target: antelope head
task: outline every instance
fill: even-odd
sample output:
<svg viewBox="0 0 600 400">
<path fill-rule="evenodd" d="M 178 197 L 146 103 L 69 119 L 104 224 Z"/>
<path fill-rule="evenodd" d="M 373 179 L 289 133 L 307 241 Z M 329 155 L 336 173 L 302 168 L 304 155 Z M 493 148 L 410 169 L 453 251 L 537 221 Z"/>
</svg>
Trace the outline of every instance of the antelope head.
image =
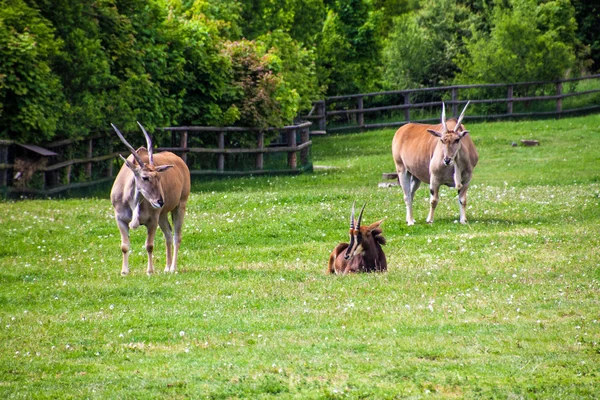
<svg viewBox="0 0 600 400">
<path fill-rule="evenodd" d="M 368 226 L 361 226 L 362 217 L 366 204 L 366 202 L 361 209 L 357 222 L 355 219 L 355 203 L 354 201 L 352 208 L 350 220 L 350 228 L 349 233 L 350 239 L 350 243 L 344 255 L 344 260 L 349 260 L 357 255 L 362 255 L 369 252 L 375 248 L 375 241 L 379 242 L 381 244 L 385 244 L 385 239 L 382 235 L 382 231 L 380 227 L 383 222 L 383 220 L 378 221 Z"/>
<path fill-rule="evenodd" d="M 443 151 L 443 160 L 444 165 L 449 166 L 453 164 L 460 149 L 461 145 L 460 139 L 466 136 L 470 131 L 465 130 L 461 123 L 464 117 L 466 109 L 470 102 L 467 102 L 453 129 L 448 129 L 447 125 L 445 109 L 444 103 L 442 103 L 442 113 L 441 118 L 442 130 L 441 132 L 431 129 L 426 130 L 431 134 L 439 138 L 441 142 Z"/>
<path fill-rule="evenodd" d="M 174 165 L 167 165 L 155 166 L 153 156 L 152 140 L 142 125 L 138 121 L 138 124 L 142 130 L 147 142 L 148 159 L 148 163 L 144 162 L 136 150 L 129 144 L 121 133 L 114 124 L 110 124 L 116 132 L 120 139 L 130 151 L 136 162 L 131 162 L 121 155 L 120 156 L 123 160 L 128 168 L 133 172 L 137 191 L 143 196 L 154 209 L 162 208 L 164 204 L 164 195 L 161 183 L 161 173 Z"/>
</svg>

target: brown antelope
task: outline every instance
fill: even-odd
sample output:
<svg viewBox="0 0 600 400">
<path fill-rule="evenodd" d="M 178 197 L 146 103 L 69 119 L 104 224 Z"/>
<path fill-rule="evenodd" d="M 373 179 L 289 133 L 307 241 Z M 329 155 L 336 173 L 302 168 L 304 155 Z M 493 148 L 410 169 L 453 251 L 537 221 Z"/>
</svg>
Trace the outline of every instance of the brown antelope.
<svg viewBox="0 0 600 400">
<path fill-rule="evenodd" d="M 147 274 L 154 273 L 152 256 L 157 225 L 164 233 L 166 244 L 166 265 L 165 272 L 175 272 L 187 200 L 190 192 L 190 172 L 184 161 L 172 152 L 163 152 L 153 155 L 151 138 L 142 125 L 138 122 L 145 136 L 148 148 L 140 147 L 137 151 L 128 143 L 115 125 L 111 124 L 122 142 L 127 146 L 132 154 L 126 159 L 121 155 L 124 163 L 116 178 L 111 191 L 111 199 L 115 212 L 115 217 L 121 236 L 121 249 L 123 256 L 121 275 L 129 274 L 128 255 L 130 247 L 129 229 L 135 229 L 141 225 L 145 225 L 147 229 L 147 237 L 145 245 L 148 256 Z M 168 218 L 170 211 L 174 228 L 174 236 Z M 173 252 L 173 239 L 175 243 Z"/>
<path fill-rule="evenodd" d="M 422 181 L 430 184 L 430 210 L 426 221 L 433 224 L 434 212 L 439 200 L 438 194 L 440 185 L 455 187 L 458 191 L 458 200 L 460 207 L 460 223 L 464 224 L 468 221 L 466 217 L 467 193 L 473 170 L 478 162 L 478 154 L 474 144 L 465 128 L 461 123 L 464 117 L 468 101 L 457 121 L 452 120 L 446 121 L 445 107 L 442 102 L 441 125 L 431 125 L 408 123 L 397 130 L 392 143 L 392 151 L 399 181 L 404 193 L 404 199 L 406 206 L 406 219 L 408 226 L 415 223 L 412 211 L 412 205 L 415 193 Z"/>
<path fill-rule="evenodd" d="M 381 225 L 383 220 L 378 221 L 368 226 L 361 226 L 362 218 L 366 202 L 359 215 L 358 221 L 355 220 L 355 204 L 353 204 L 350 220 L 350 244 L 346 243 L 342 243 L 338 244 L 329 257 L 328 274 L 344 274 L 362 272 L 381 272 L 387 270 L 387 264 L 386 257 L 381 246 L 386 244 L 386 240 L 382 234 Z"/>
</svg>

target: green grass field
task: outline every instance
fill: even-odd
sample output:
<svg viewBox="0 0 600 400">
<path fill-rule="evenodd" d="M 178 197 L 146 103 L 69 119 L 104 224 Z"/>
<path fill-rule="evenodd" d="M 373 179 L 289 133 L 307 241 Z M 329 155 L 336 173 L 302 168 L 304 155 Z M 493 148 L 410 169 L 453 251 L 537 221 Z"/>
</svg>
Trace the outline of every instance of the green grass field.
<svg viewBox="0 0 600 400">
<path fill-rule="evenodd" d="M 178 274 L 145 275 L 144 227 L 132 233 L 131 275 L 120 277 L 120 240 L 108 198 L 3 202 L 0 214 L 0 396 L 4 398 L 107 398 L 111 399 L 218 398 L 544 398 L 600 398 L 600 115 L 558 120 L 468 124 L 481 158 L 469 190 L 468 225 L 459 225 L 456 192 L 444 187 L 433 225 L 427 225 L 428 186 L 420 188 L 414 208 L 417 225 L 407 228 L 400 188 L 377 188 L 382 172 L 394 171 L 390 148 L 393 130 L 314 138 L 313 164 L 330 167 L 299 176 L 243 178 L 196 183 L 188 207 Z M 364 222 L 386 217 L 388 274 L 325 276 L 328 255 L 338 242 L 347 240 L 347 222 L 352 201 L 368 202 Z M 164 241 L 159 233 L 155 250 L 155 266 L 164 269 Z M 521 139 L 540 139 L 540 147 L 510 146 Z"/>
</svg>

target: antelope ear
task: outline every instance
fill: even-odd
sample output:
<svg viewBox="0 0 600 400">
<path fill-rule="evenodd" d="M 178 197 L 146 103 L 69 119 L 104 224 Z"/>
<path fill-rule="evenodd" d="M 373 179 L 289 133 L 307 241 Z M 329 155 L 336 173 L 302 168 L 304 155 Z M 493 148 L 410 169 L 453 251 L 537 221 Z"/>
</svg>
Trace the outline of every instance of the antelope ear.
<svg viewBox="0 0 600 400">
<path fill-rule="evenodd" d="M 369 225 L 368 230 L 369 232 L 373 232 L 374 230 L 379 229 L 381 225 L 382 225 L 385 220 L 386 219 L 382 219 Z"/>
<path fill-rule="evenodd" d="M 427 129 L 428 132 L 432 135 L 437 137 L 441 137 L 442 135 L 441 133 L 431 129 Z"/>
<path fill-rule="evenodd" d="M 174 165 L 163 165 L 159 166 L 156 166 L 155 168 L 157 172 L 163 172 L 172 167 L 174 167 Z"/>
<path fill-rule="evenodd" d="M 468 130 L 467 130 L 465 130 L 463 131 L 458 134 L 460 138 L 462 138 L 470 133 L 469 132 Z"/>
<path fill-rule="evenodd" d="M 120 157 L 124 162 L 127 167 L 134 172 L 137 170 L 137 167 L 124 157 L 120 154 L 119 155 Z"/>
</svg>

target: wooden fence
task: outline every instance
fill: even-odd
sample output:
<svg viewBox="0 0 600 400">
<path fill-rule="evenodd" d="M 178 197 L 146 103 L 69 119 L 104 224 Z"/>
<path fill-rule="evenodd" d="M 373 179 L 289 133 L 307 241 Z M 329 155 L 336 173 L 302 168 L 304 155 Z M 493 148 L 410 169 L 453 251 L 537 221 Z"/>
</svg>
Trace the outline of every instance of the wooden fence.
<svg viewBox="0 0 600 400">
<path fill-rule="evenodd" d="M 159 147 L 158 151 L 170 151 L 180 155 L 187 162 L 188 154 L 211 154 L 217 156 L 215 168 L 211 169 L 191 169 L 191 175 L 216 175 L 229 174 L 233 175 L 248 174 L 260 174 L 276 172 L 289 173 L 296 173 L 311 167 L 309 152 L 312 142 L 309 138 L 309 129 L 312 122 L 307 122 L 297 125 L 287 126 L 283 128 L 270 128 L 263 130 L 251 128 L 229 127 L 172 127 L 162 128 L 163 131 L 172 132 L 172 143 L 179 143 L 178 147 Z M 226 134 L 239 133 L 250 133 L 254 133 L 256 140 L 256 147 L 249 148 L 225 147 Z M 226 169 L 226 155 L 240 155 L 242 154 L 254 155 L 254 168 L 247 170 Z M 281 169 L 265 169 L 265 155 L 273 153 L 287 153 L 287 168 Z M 190 147 L 189 143 L 191 136 L 200 134 L 211 134 L 216 135 L 217 148 L 204 147 Z M 273 131 L 281 132 L 280 139 L 268 146 L 265 145 L 265 134 Z M 298 153 L 301 157 L 298 163 Z"/>
<path fill-rule="evenodd" d="M 558 117 L 571 114 L 600 111 L 600 75 L 592 75 L 584 77 L 547 82 L 530 82 L 497 84 L 461 85 L 359 94 L 329 97 L 324 100 L 314 102 L 312 111 L 302 118 L 316 122 L 310 134 L 320 134 L 348 130 L 363 130 L 376 128 L 397 127 L 410 122 L 430 122 L 439 120 L 442 101 L 446 104 L 451 115 L 456 117 L 464 105 L 470 100 L 472 106 L 464 119 L 494 119 L 536 117 Z M 376 120 L 383 112 L 388 112 L 387 122 L 365 123 L 365 116 L 374 115 Z M 565 100 L 579 98 L 581 99 L 565 108 Z M 375 99 L 376 106 L 365 107 L 365 101 Z M 416 118 L 411 115 L 411 110 L 420 110 Z M 520 112 L 515 109 L 517 105 L 525 105 Z M 430 116 L 422 110 L 430 108 Z M 505 97 L 496 97 L 499 93 L 503 93 Z M 590 88 L 580 84 L 585 81 Z M 535 103 L 544 103 L 536 108 Z M 474 111 L 485 111 L 474 115 Z"/>
<path fill-rule="evenodd" d="M 310 150 L 312 143 L 309 139 L 310 121 L 301 124 L 279 128 L 270 128 L 265 130 L 231 127 L 177 127 L 161 128 L 161 132 L 170 132 L 170 142 L 179 146 L 159 147 L 154 151 L 171 151 L 181 156 L 188 164 L 193 176 L 221 175 L 239 175 L 281 173 L 297 173 L 312 169 Z M 53 196 L 69 193 L 88 193 L 111 184 L 121 163 L 118 159 L 119 154 L 127 154 L 128 150 L 111 134 L 98 135 L 82 140 L 67 140 L 45 144 L 44 147 L 19 144 L 8 140 L 0 140 L 0 196 L 5 198 L 23 196 Z M 225 147 L 226 139 L 242 133 L 256 137 L 256 147 Z M 236 169 L 227 165 L 227 158 L 237 155 L 254 155 L 252 164 L 249 168 Z M 217 147 L 190 147 L 190 138 L 216 135 Z M 206 155 L 215 155 L 216 159 L 212 167 L 201 169 L 188 160 L 190 154 L 201 155 L 205 165 L 207 160 Z M 265 158 L 267 154 L 284 154 L 285 162 L 277 160 L 266 165 Z M 265 135 L 280 135 L 270 144 L 265 144 Z M 158 132 L 154 137 L 155 144 L 160 144 Z M 130 140 L 134 144 L 140 142 L 139 138 L 143 137 L 140 132 L 138 140 Z M 22 180 L 15 180 L 14 175 L 19 175 Z"/>
</svg>

